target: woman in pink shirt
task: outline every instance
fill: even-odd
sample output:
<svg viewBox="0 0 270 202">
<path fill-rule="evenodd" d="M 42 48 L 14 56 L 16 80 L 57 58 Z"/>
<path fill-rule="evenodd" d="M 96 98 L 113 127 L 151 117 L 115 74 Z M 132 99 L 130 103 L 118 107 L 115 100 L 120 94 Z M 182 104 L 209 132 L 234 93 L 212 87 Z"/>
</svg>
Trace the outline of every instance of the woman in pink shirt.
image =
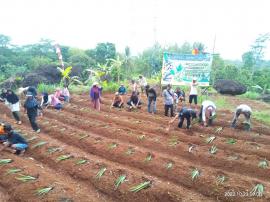
<svg viewBox="0 0 270 202">
<path fill-rule="evenodd" d="M 52 95 L 54 94 L 50 95 L 51 99 L 51 105 L 57 110 L 61 110 L 63 107 L 60 100 L 54 95 Z"/>
<path fill-rule="evenodd" d="M 65 102 L 68 102 L 69 104 L 70 98 L 70 93 L 68 89 L 67 85 L 65 85 L 64 88 L 61 93 L 61 97 L 63 97 Z"/>
</svg>

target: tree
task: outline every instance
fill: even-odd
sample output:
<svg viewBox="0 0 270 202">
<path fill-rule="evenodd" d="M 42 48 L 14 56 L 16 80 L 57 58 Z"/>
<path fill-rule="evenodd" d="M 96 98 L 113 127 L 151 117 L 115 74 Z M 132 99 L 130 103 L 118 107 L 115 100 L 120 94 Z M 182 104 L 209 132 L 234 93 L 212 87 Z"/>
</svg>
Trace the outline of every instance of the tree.
<svg viewBox="0 0 270 202">
<path fill-rule="evenodd" d="M 121 68 L 124 62 L 121 60 L 119 54 L 116 59 L 109 59 L 107 60 L 112 62 L 111 63 L 112 70 L 115 70 L 117 75 L 117 80 L 118 84 L 120 82 L 120 78 Z"/>
<path fill-rule="evenodd" d="M 5 48 L 10 44 L 11 38 L 8 36 L 1 34 L 0 35 L 0 47 L 4 48 L 3 47 Z"/>
<path fill-rule="evenodd" d="M 242 56 L 242 62 L 244 63 L 244 67 L 251 70 L 254 65 L 255 61 L 253 54 L 250 50 L 249 52 L 244 53 Z"/>
<path fill-rule="evenodd" d="M 96 53 L 96 59 L 97 63 L 102 64 L 106 64 L 108 59 L 115 59 L 116 57 L 116 49 L 114 44 L 112 43 L 106 42 L 108 43 L 101 43 L 97 44 L 95 51 Z"/>
</svg>

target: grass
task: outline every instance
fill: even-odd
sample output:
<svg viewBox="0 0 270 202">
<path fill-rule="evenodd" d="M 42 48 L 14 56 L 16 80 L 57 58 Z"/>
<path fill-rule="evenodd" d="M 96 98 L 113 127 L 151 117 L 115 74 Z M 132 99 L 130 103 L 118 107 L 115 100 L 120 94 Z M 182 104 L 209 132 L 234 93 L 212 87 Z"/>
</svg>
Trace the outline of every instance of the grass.
<svg viewBox="0 0 270 202">
<path fill-rule="evenodd" d="M 35 191 L 36 195 L 40 196 L 44 196 L 48 194 L 51 190 L 53 190 L 54 187 L 46 187 L 38 189 Z"/>
<path fill-rule="evenodd" d="M 78 85 L 70 85 L 69 87 L 69 91 L 72 93 L 80 94 L 81 93 L 85 93 L 89 91 L 90 90 L 90 86 Z"/>
<path fill-rule="evenodd" d="M 20 177 L 15 178 L 20 181 L 25 182 L 36 180 L 38 178 L 28 175 L 26 175 L 20 174 Z"/>
<path fill-rule="evenodd" d="M 10 159 L 0 159 L 0 165 L 5 165 L 10 163 L 14 160 Z"/>
<path fill-rule="evenodd" d="M 49 93 L 49 94 L 54 92 L 57 87 L 59 87 L 59 85 L 49 84 L 40 83 L 39 85 L 38 83 L 37 89 L 38 93 L 46 92 Z"/>
<path fill-rule="evenodd" d="M 260 94 L 255 92 L 247 91 L 246 93 L 239 96 L 241 98 L 246 98 L 254 100 L 258 100 L 260 96 Z"/>
<path fill-rule="evenodd" d="M 253 112 L 252 116 L 257 120 L 266 124 L 270 125 L 270 111 L 256 111 L 254 112 Z"/>
<path fill-rule="evenodd" d="M 123 175 L 119 176 L 117 180 L 115 182 L 115 190 L 118 189 L 119 186 L 125 181 L 126 177 L 126 175 Z"/>
<path fill-rule="evenodd" d="M 151 182 L 149 181 L 144 181 L 146 182 L 141 183 L 138 185 L 131 188 L 130 189 L 131 192 L 135 192 L 136 193 L 142 190 L 150 187 Z"/>
<path fill-rule="evenodd" d="M 103 175 L 107 169 L 108 168 L 104 167 L 100 169 L 96 176 L 96 180 L 97 178 L 99 180 Z"/>
</svg>

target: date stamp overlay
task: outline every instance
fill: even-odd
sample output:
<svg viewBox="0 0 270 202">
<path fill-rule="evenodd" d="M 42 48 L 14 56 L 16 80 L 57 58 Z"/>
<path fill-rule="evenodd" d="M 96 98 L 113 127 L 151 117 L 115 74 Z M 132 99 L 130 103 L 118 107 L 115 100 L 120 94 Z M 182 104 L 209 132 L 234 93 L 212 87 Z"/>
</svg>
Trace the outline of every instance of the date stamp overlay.
<svg viewBox="0 0 270 202">
<path fill-rule="evenodd" d="M 226 197 L 250 197 L 248 198 L 255 197 L 253 198 L 257 197 L 259 198 L 264 196 L 263 195 L 263 194 L 259 192 L 245 191 L 241 191 L 229 190 L 225 192 L 224 195 Z"/>
</svg>

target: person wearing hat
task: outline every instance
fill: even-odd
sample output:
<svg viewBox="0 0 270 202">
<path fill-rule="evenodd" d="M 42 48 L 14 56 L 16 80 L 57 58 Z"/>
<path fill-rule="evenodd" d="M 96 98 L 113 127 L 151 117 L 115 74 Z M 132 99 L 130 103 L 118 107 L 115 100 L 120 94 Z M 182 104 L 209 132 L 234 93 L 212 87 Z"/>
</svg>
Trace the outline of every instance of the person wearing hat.
<svg viewBox="0 0 270 202">
<path fill-rule="evenodd" d="M 16 123 L 20 125 L 21 124 L 20 111 L 20 106 L 19 97 L 10 89 L 9 88 L 6 92 L 6 100 L 9 107 L 15 120 L 16 120 Z"/>
<path fill-rule="evenodd" d="M 213 102 L 209 100 L 205 100 L 204 102 L 203 100 L 201 107 L 199 115 L 199 122 L 202 122 L 204 126 L 206 126 L 211 125 L 216 114 L 216 106 Z"/>
<path fill-rule="evenodd" d="M 41 110 L 42 112 L 42 109 L 39 104 L 35 97 L 33 96 L 31 92 L 27 92 L 26 97 L 27 97 L 25 102 L 24 105 L 25 110 L 27 113 L 31 126 L 34 131 L 38 133 L 40 132 L 40 128 L 38 126 L 36 122 L 36 118 L 38 115 L 38 110 Z"/>
<path fill-rule="evenodd" d="M 246 122 L 248 126 L 245 130 L 249 131 L 251 127 L 251 125 L 250 121 L 252 112 L 251 108 L 247 105 L 246 104 L 242 104 L 240 105 L 236 108 L 236 109 L 233 120 L 231 126 L 233 128 L 237 127 L 236 126 L 236 123 L 240 115 L 243 114 L 245 116 Z"/>
<path fill-rule="evenodd" d="M 164 98 L 164 104 L 165 112 L 165 116 L 168 116 L 169 108 L 170 110 L 171 117 L 175 116 L 174 115 L 174 111 L 173 107 L 174 101 L 174 90 L 173 92 L 171 84 L 168 84 L 166 89 L 164 89 L 163 94 L 162 94 Z"/>
<path fill-rule="evenodd" d="M 101 95 L 102 88 L 98 86 L 98 83 L 96 82 L 94 82 L 90 90 L 90 97 L 92 104 L 93 108 L 99 111 L 100 111 Z"/>
<path fill-rule="evenodd" d="M 124 85 L 125 84 L 121 84 L 121 85 L 118 90 L 118 93 L 121 95 L 125 95 L 126 93 L 126 89 Z"/>
<path fill-rule="evenodd" d="M 145 90 L 146 90 L 146 94 L 148 99 L 148 112 L 151 113 L 156 113 L 156 106 L 157 94 L 154 88 L 149 86 L 150 85 L 146 85 Z M 153 102 L 153 111 L 151 110 L 151 106 Z"/>
<path fill-rule="evenodd" d="M 20 154 L 20 155 L 24 154 L 25 150 L 28 148 L 28 144 L 26 140 L 18 133 L 13 130 L 11 126 L 12 125 L 6 124 L 4 126 L 4 130 L 6 134 L 6 139 L 3 144 L 4 145 L 0 150 L 1 151 L 5 149 L 10 147 L 11 148 L 10 151 L 18 155 Z"/>
<path fill-rule="evenodd" d="M 111 105 L 111 109 L 112 107 L 121 108 L 124 106 L 124 102 L 122 96 L 118 93 L 120 92 L 116 92 Z"/>
<path fill-rule="evenodd" d="M 197 79 L 194 77 L 192 80 L 192 82 L 190 87 L 189 102 L 191 106 L 192 103 L 194 99 L 195 106 L 196 105 L 197 107 L 197 102 L 198 92 L 197 85 L 198 87 Z"/>
</svg>

